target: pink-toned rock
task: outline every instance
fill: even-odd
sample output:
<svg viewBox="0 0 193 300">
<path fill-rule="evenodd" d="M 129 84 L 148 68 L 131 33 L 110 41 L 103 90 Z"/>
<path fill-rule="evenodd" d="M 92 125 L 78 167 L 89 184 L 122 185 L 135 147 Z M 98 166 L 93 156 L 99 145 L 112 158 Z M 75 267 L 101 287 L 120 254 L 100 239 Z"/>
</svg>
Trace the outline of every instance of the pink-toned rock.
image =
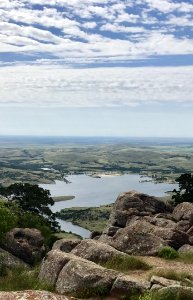
<svg viewBox="0 0 193 300">
<path fill-rule="evenodd" d="M 28 290 L 30 291 L 11 292 L 0 292 L 0 300 L 69 300 L 69 298 L 65 297 L 67 296 L 54 294 L 46 291 L 32 291 Z"/>
</svg>

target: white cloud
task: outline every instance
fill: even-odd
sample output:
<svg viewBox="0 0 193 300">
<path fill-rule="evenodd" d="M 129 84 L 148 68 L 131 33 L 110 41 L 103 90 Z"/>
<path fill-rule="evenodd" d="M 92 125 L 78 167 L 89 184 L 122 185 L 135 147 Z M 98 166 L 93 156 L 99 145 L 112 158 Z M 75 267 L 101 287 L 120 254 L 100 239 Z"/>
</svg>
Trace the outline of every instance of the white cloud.
<svg viewBox="0 0 193 300">
<path fill-rule="evenodd" d="M 176 67 L 122 68 L 79 69 L 66 69 L 56 65 L 36 66 L 16 66 L 4 67 L 0 69 L 0 106 L 27 106 L 80 107 L 102 107 L 125 106 L 133 106 L 151 103 L 166 103 L 170 102 L 180 105 L 185 102 L 193 105 L 193 67 Z"/>
</svg>

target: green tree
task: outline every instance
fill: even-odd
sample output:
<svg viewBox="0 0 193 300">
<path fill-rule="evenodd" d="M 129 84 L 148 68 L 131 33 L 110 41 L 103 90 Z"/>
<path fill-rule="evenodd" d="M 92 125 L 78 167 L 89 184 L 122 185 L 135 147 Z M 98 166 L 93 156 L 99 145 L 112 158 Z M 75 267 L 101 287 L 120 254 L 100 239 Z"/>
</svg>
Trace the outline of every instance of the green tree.
<svg viewBox="0 0 193 300">
<path fill-rule="evenodd" d="M 6 203 L 0 201 L 0 241 L 2 240 L 6 232 L 7 232 L 11 229 L 15 227 L 17 223 L 17 216 L 10 211 L 9 208 L 6 207 Z"/>
<path fill-rule="evenodd" d="M 10 203 L 10 206 L 13 201 L 20 207 L 20 208 L 23 213 L 24 213 L 28 212 L 32 214 L 37 215 L 41 218 L 54 230 L 58 230 L 59 229 L 59 225 L 57 221 L 56 220 L 55 215 L 50 208 L 50 206 L 54 205 L 54 201 L 51 196 L 49 190 L 45 190 L 37 185 L 33 185 L 26 183 L 16 183 L 6 187 L 1 186 L 0 189 L 0 194 L 8 198 Z"/>
<path fill-rule="evenodd" d="M 193 175 L 190 173 L 186 173 L 184 174 L 183 174 L 179 177 L 176 180 L 176 181 L 179 185 L 179 189 L 178 192 L 175 188 L 172 192 L 175 194 L 172 197 L 173 201 L 174 199 L 175 204 L 178 204 L 184 202 L 192 202 L 193 204 Z"/>
</svg>

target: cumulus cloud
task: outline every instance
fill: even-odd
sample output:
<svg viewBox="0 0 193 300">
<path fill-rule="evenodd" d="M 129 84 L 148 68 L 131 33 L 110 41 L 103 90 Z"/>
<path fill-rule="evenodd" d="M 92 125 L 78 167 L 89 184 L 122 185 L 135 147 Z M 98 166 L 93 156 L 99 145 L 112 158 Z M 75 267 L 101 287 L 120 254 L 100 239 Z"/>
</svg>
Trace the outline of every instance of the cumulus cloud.
<svg viewBox="0 0 193 300">
<path fill-rule="evenodd" d="M 5 67 L 0 69 L 0 106 L 33 106 L 37 107 L 42 106 L 65 107 L 109 107 L 136 106 L 151 103 L 177 103 L 181 105 L 183 103 L 193 105 L 193 81 L 192 77 L 193 71 L 193 67 L 169 67 L 129 68 L 110 68 L 88 69 L 76 69 L 66 68 L 56 65 L 29 66 L 13 66 Z"/>
</svg>

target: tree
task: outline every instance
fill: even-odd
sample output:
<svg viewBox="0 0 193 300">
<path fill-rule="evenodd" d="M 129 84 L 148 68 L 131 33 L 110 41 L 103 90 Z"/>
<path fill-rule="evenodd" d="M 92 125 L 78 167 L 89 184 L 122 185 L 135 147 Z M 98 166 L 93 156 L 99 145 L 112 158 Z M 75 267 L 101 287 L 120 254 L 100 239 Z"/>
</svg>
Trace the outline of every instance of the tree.
<svg viewBox="0 0 193 300">
<path fill-rule="evenodd" d="M 26 183 L 16 183 L 6 187 L 1 186 L 0 189 L 0 194 L 6 197 L 11 201 L 9 202 L 13 202 L 17 203 L 20 208 L 24 213 L 28 212 L 37 215 L 41 218 L 43 218 L 46 223 L 53 229 L 55 230 L 59 229 L 59 225 L 57 221 L 56 220 L 55 215 L 50 208 L 50 206 L 54 205 L 54 201 L 51 196 L 49 190 L 45 190 L 37 185 L 33 185 Z"/>
<path fill-rule="evenodd" d="M 2 240 L 6 232 L 7 232 L 15 226 L 16 226 L 17 222 L 17 216 L 14 214 L 7 208 L 5 203 L 0 201 L 0 241 Z"/>
<path fill-rule="evenodd" d="M 172 192 L 175 194 L 172 197 L 173 201 L 174 199 L 175 204 L 178 204 L 184 202 L 192 202 L 193 204 L 193 175 L 190 173 L 187 173 L 183 174 L 179 177 L 176 179 L 176 183 L 177 181 L 179 185 L 179 189 L 178 192 L 175 188 Z"/>
</svg>

